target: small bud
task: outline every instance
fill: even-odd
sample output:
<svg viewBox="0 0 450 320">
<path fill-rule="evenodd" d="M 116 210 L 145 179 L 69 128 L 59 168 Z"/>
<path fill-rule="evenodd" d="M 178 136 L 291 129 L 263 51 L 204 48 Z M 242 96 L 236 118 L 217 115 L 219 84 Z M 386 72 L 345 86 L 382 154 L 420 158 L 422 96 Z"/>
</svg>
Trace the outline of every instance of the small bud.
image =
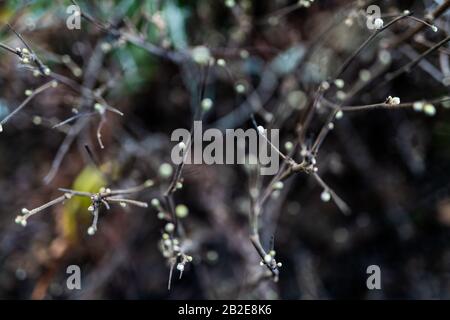
<svg viewBox="0 0 450 320">
<path fill-rule="evenodd" d="M 273 257 L 275 257 L 276 253 L 275 250 L 270 250 L 269 254 Z"/>
<path fill-rule="evenodd" d="M 15 223 L 17 224 L 21 224 L 23 219 L 23 217 L 21 216 L 17 216 L 15 219 Z"/>
<path fill-rule="evenodd" d="M 22 208 L 21 213 L 24 215 L 29 214 L 29 210 L 25 208 Z"/>
<path fill-rule="evenodd" d="M 322 201 L 325 202 L 326 202 L 330 201 L 331 197 L 331 195 L 328 191 L 324 190 L 321 194 L 321 196 L 320 196 Z"/>
<path fill-rule="evenodd" d="M 191 52 L 192 57 L 195 62 L 201 65 L 207 65 L 210 63 L 211 57 L 210 51 L 207 47 L 203 46 L 198 46 L 194 48 L 193 48 Z"/>
<path fill-rule="evenodd" d="M 154 181 L 150 179 L 149 179 L 145 181 L 144 184 L 145 187 L 150 187 L 154 185 Z"/>
<path fill-rule="evenodd" d="M 436 112 L 436 110 L 434 106 L 435 105 L 433 105 L 429 103 L 428 103 L 424 105 L 423 110 L 426 115 L 430 116 L 434 116 Z"/>
<path fill-rule="evenodd" d="M 328 125 L 328 129 L 331 130 L 335 129 L 334 128 L 334 125 L 331 121 Z"/>
<path fill-rule="evenodd" d="M 178 204 L 175 209 L 175 213 L 178 218 L 184 218 L 188 216 L 189 211 L 187 207 L 188 206 L 186 206 L 182 204 Z"/>
<path fill-rule="evenodd" d="M 374 25 L 377 30 L 381 29 L 383 28 L 384 22 L 381 18 L 376 18 L 374 21 Z"/>
<path fill-rule="evenodd" d="M 280 262 L 278 262 L 277 265 L 278 268 L 281 268 L 282 267 L 282 263 Z"/>
<path fill-rule="evenodd" d="M 165 216 L 164 212 L 158 212 L 157 217 L 158 219 L 162 220 L 166 217 Z"/>
<path fill-rule="evenodd" d="M 184 264 L 180 263 L 178 263 L 177 266 L 177 270 L 181 272 L 185 271 L 184 270 Z"/>
<path fill-rule="evenodd" d="M 223 59 L 218 59 L 217 61 L 217 65 L 222 66 L 220 67 L 225 67 L 226 65 L 226 61 Z"/>
<path fill-rule="evenodd" d="M 398 97 L 393 97 L 392 100 L 392 104 L 395 105 L 399 105 L 400 103 L 400 98 Z"/>
<path fill-rule="evenodd" d="M 122 208 L 124 208 L 128 205 L 124 202 L 121 202 L 119 203 Z"/>
<path fill-rule="evenodd" d="M 44 70 L 44 74 L 48 76 L 49 74 L 50 76 L 51 70 L 47 67 L 45 67 Z"/>
<path fill-rule="evenodd" d="M 276 190 L 280 190 L 282 189 L 284 185 L 282 181 L 277 181 L 277 182 L 273 184 L 273 189 Z"/>
<path fill-rule="evenodd" d="M 165 231 L 170 233 L 174 231 L 175 230 L 175 226 L 174 224 L 169 222 L 169 224 L 168 222 L 165 226 Z"/>
<path fill-rule="evenodd" d="M 3 127 L 0 123 L 0 133 L 3 132 Z"/>
<path fill-rule="evenodd" d="M 235 0 L 225 0 L 225 5 L 229 8 L 230 8 L 234 7 L 236 3 L 235 4 Z"/>
<path fill-rule="evenodd" d="M 284 145 L 284 146 L 286 150 L 286 151 L 290 151 L 292 150 L 294 145 L 293 144 L 291 141 L 287 141 Z"/>
<path fill-rule="evenodd" d="M 151 201 L 151 205 L 156 208 L 160 207 L 160 203 L 159 199 L 155 198 L 154 197 Z"/>
<path fill-rule="evenodd" d="M 33 91 L 29 89 L 25 90 L 25 95 L 27 96 L 31 96 L 33 93 Z"/>
<path fill-rule="evenodd" d="M 186 144 L 183 142 L 179 142 L 178 145 L 179 149 L 183 151 L 186 149 Z"/>
<path fill-rule="evenodd" d="M 94 108 L 95 110 L 101 114 L 104 114 L 106 109 L 103 105 L 99 103 L 95 103 Z"/>
<path fill-rule="evenodd" d="M 339 89 L 336 93 L 336 97 L 337 99 L 342 101 L 346 99 L 347 95 L 344 91 L 340 90 Z"/>
<path fill-rule="evenodd" d="M 95 234 L 96 233 L 96 229 L 92 226 L 90 227 L 89 227 L 87 231 L 88 235 L 92 235 L 91 236 Z"/>
<path fill-rule="evenodd" d="M 257 129 L 260 134 L 263 135 L 265 134 L 265 130 L 263 126 L 258 126 Z"/>
<path fill-rule="evenodd" d="M 322 81 L 321 86 L 322 89 L 324 90 L 328 90 L 330 86 L 330 84 L 326 81 Z"/>
<path fill-rule="evenodd" d="M 341 89 L 343 88 L 345 84 L 344 80 L 340 79 L 336 79 L 334 82 L 334 84 L 335 84 L 337 88 Z"/>
<path fill-rule="evenodd" d="M 336 113 L 335 118 L 337 119 L 341 119 L 342 118 L 344 114 L 343 114 L 342 110 L 340 110 Z"/>
<path fill-rule="evenodd" d="M 210 98 L 206 98 L 202 100 L 201 105 L 202 110 L 206 112 L 210 110 L 213 106 L 213 102 Z"/>
<path fill-rule="evenodd" d="M 434 32 L 437 32 L 438 30 L 438 28 L 434 25 L 432 25 L 431 28 Z"/>
<path fill-rule="evenodd" d="M 58 82 L 55 80 L 53 80 L 51 84 L 52 88 L 56 88 L 58 86 Z"/>
<path fill-rule="evenodd" d="M 264 261 L 266 264 L 270 264 L 273 258 L 270 254 L 268 254 L 264 256 Z"/>
<path fill-rule="evenodd" d="M 171 165 L 167 163 L 163 163 L 159 168 L 159 175 L 164 178 L 167 178 L 171 176 L 173 172 L 173 169 Z"/>
<path fill-rule="evenodd" d="M 245 92 L 246 90 L 246 88 L 244 84 L 237 84 L 235 87 L 236 92 L 241 94 Z"/>
<path fill-rule="evenodd" d="M 88 211 L 93 212 L 94 211 L 94 207 L 95 206 L 91 205 L 88 207 Z"/>
<path fill-rule="evenodd" d="M 419 101 L 415 102 L 413 104 L 413 109 L 418 112 L 419 112 L 423 111 L 424 105 L 424 103 Z"/>
</svg>

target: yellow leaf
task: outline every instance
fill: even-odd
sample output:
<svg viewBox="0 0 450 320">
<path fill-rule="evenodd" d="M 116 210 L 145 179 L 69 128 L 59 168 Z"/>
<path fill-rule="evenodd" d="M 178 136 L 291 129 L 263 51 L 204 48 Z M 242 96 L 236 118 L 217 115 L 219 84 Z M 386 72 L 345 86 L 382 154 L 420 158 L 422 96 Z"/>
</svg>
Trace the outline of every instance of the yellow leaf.
<svg viewBox="0 0 450 320">
<path fill-rule="evenodd" d="M 89 198 L 75 196 L 68 200 L 64 207 L 63 216 L 63 230 L 64 236 L 70 241 L 75 243 L 78 239 L 78 230 L 79 222 L 83 224 L 87 223 L 91 218 L 90 212 L 87 210 L 91 202 Z M 103 173 L 93 166 L 86 166 L 77 177 L 74 182 L 72 188 L 73 190 L 96 193 L 100 188 L 105 186 L 106 182 Z"/>
</svg>

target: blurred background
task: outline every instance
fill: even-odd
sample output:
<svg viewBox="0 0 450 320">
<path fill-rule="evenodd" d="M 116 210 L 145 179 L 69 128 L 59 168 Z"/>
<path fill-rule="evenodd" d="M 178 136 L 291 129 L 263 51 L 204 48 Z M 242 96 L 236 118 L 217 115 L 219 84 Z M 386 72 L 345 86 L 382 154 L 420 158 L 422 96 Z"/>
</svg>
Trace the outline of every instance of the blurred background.
<svg viewBox="0 0 450 320">
<path fill-rule="evenodd" d="M 345 298 L 368 299 L 450 299 L 450 128 L 449 102 L 434 104 L 435 114 L 416 111 L 411 108 L 381 109 L 344 114 L 323 144 L 317 158 L 320 177 L 350 206 L 352 213 L 344 216 L 334 203 L 321 201 L 322 187 L 306 173 L 298 173 L 286 180 L 283 189 L 267 201 L 260 219 L 260 238 L 267 249 L 273 236 L 277 261 L 282 262 L 278 283 L 262 277 L 267 271 L 249 240 L 249 214 L 252 173 L 243 165 L 186 165 L 183 171 L 183 187 L 174 194 L 174 203 L 186 205 L 190 213 L 182 219 L 183 231 L 180 240 L 193 262 L 187 264 L 181 278 L 175 269 L 171 289 L 167 290 L 170 266 L 160 247 L 166 222 L 158 217 L 158 209 L 114 206 L 100 211 L 98 232 L 92 237 L 85 233 L 90 224 L 89 199 L 76 197 L 51 207 L 30 218 L 25 228 L 13 222 L 23 208 L 33 209 L 61 195 L 59 187 L 97 193 L 100 187 L 129 188 L 152 178 L 156 185 L 131 197 L 150 203 L 154 197 L 161 199 L 170 182 L 174 166 L 169 169 L 172 131 L 178 128 L 190 128 L 195 112 L 207 97 L 213 105 L 204 107 L 203 127 L 251 129 L 250 115 L 253 111 L 259 124 L 281 130 L 281 146 L 296 139 L 296 124 L 307 111 L 321 82 L 329 78 L 374 31 L 367 29 L 365 11 L 370 4 L 379 5 L 385 24 L 407 9 L 420 19 L 449 1 L 343 1 L 157 0 L 78 1 L 79 7 L 93 19 L 81 19 L 81 28 L 71 30 L 66 26 L 70 1 L 0 1 L 0 42 L 13 48 L 25 46 L 18 36 L 5 24 L 9 23 L 51 71 L 70 80 L 37 95 L 3 127 L 0 137 L 0 299 L 328 299 Z M 448 43 L 411 70 L 388 83 L 383 76 L 400 68 L 448 35 L 450 16 L 444 9 L 432 23 L 440 29 L 436 32 L 425 27 L 409 38 L 404 37 L 420 23 L 404 18 L 378 36 L 354 60 L 342 76 L 343 88 L 331 87 L 327 99 L 337 104 L 362 105 L 384 102 L 387 96 L 399 96 L 402 102 L 433 100 L 449 93 L 450 76 Z M 16 55 L 4 50 L 0 51 L 0 120 L 26 100 L 27 92 L 45 83 L 45 77 L 29 69 Z M 93 101 L 74 89 L 76 83 L 88 88 L 125 115 L 108 111 L 101 113 Z M 305 140 L 312 142 L 331 111 L 320 102 Z M 366 267 L 373 264 L 381 267 L 382 290 L 368 290 Z M 67 266 L 78 265 L 81 269 L 82 290 L 67 290 Z M 103 118 L 102 149 L 95 135 Z M 205 68 L 204 60 L 216 62 Z M 79 114 L 72 122 L 60 123 Z"/>
</svg>

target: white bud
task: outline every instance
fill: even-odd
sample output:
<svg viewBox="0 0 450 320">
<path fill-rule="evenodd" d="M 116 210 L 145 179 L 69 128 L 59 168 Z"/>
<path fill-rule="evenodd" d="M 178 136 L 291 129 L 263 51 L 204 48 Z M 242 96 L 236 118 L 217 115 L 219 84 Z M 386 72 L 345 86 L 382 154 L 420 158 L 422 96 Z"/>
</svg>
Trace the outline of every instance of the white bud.
<svg viewBox="0 0 450 320">
<path fill-rule="evenodd" d="M 207 112 L 208 111 L 213 107 L 213 102 L 210 98 L 206 98 L 204 99 L 203 99 L 201 103 L 201 108 L 202 106 L 203 111 Z"/>
<path fill-rule="evenodd" d="M 331 121 L 328 125 L 328 129 L 331 130 L 335 129 L 334 128 L 334 125 Z"/>
<path fill-rule="evenodd" d="M 277 182 L 273 184 L 273 189 L 277 190 L 281 190 L 282 189 L 284 185 L 282 181 L 277 181 Z"/>
<path fill-rule="evenodd" d="M 184 270 L 184 264 L 180 263 L 178 263 L 177 266 L 177 270 L 181 272 L 185 271 Z"/>
<path fill-rule="evenodd" d="M 278 262 L 277 265 L 278 268 L 282 267 L 282 263 L 280 262 Z"/>
<path fill-rule="evenodd" d="M 226 65 L 226 61 L 223 59 L 218 59 L 217 62 L 218 65 L 222 67 L 224 67 Z"/>
<path fill-rule="evenodd" d="M 104 114 L 106 109 L 103 105 L 99 103 L 95 103 L 94 108 L 95 110 L 101 114 Z"/>
<path fill-rule="evenodd" d="M 286 150 L 286 151 L 290 151 L 292 150 L 294 145 L 293 144 L 291 141 L 287 141 L 284 145 L 284 146 Z"/>
<path fill-rule="evenodd" d="M 88 211 L 93 212 L 94 210 L 94 206 L 90 205 L 88 208 Z"/>
<path fill-rule="evenodd" d="M 178 145 L 179 149 L 183 151 L 186 149 L 186 144 L 183 142 L 179 142 Z"/>
<path fill-rule="evenodd" d="M 415 102 L 413 104 L 413 109 L 418 112 L 419 112 L 423 111 L 424 103 L 419 101 Z"/>
<path fill-rule="evenodd" d="M 383 28 L 384 22 L 381 18 L 376 18 L 374 21 L 374 25 L 376 29 L 380 29 Z"/>
<path fill-rule="evenodd" d="M 266 264 L 270 264 L 273 258 L 270 254 L 268 254 L 264 256 L 264 261 Z"/>
<path fill-rule="evenodd" d="M 211 59 L 210 51 L 207 47 L 203 46 L 198 46 L 194 48 L 193 48 L 191 52 L 192 57 L 195 62 L 201 65 L 208 65 Z"/>
<path fill-rule="evenodd" d="M 27 96 L 31 96 L 33 93 L 33 91 L 29 89 L 25 90 L 25 95 Z"/>
<path fill-rule="evenodd" d="M 328 90 L 330 86 L 330 84 L 326 81 L 322 81 L 321 86 L 322 89 L 324 90 Z"/>
<path fill-rule="evenodd" d="M 88 235 L 92 235 L 91 236 L 95 234 L 96 230 L 92 225 L 91 227 L 89 227 L 87 231 Z"/>
<path fill-rule="evenodd" d="M 423 110 L 426 115 L 430 116 L 434 116 L 436 112 L 436 110 L 434 106 L 435 105 L 433 105 L 429 103 L 427 103 L 426 105 L 425 103 Z"/>
<path fill-rule="evenodd" d="M 339 110 L 336 114 L 336 116 L 335 114 L 336 119 L 341 119 L 342 118 L 344 114 L 343 114 L 342 110 Z"/>
<path fill-rule="evenodd" d="M 399 105 L 400 103 L 400 98 L 398 97 L 392 97 L 390 100 L 390 104 L 395 105 Z"/>
<path fill-rule="evenodd" d="M 159 175 L 164 178 L 167 178 L 171 176 L 173 172 L 173 169 L 171 165 L 167 163 L 163 163 L 159 168 Z"/>
<path fill-rule="evenodd" d="M 344 80 L 340 79 L 336 79 L 334 82 L 334 84 L 335 84 L 337 88 L 341 89 L 343 88 L 345 84 Z"/>
<path fill-rule="evenodd" d="M 21 211 L 23 215 L 29 214 L 29 210 L 25 208 L 21 208 L 23 209 Z"/>
<path fill-rule="evenodd" d="M 157 217 L 157 218 L 161 220 L 165 218 L 165 216 L 164 212 L 158 212 Z"/>
<path fill-rule="evenodd" d="M 0 123 L 0 133 L 3 132 L 3 127 Z"/>
<path fill-rule="evenodd" d="M 322 201 L 325 202 L 326 202 L 330 201 L 331 197 L 331 195 L 328 191 L 324 190 L 321 194 L 321 196 L 320 196 Z"/>
<path fill-rule="evenodd" d="M 169 224 L 168 222 L 165 226 L 165 231 L 170 233 L 174 231 L 175 230 L 175 226 L 174 224 L 169 222 Z"/>
<path fill-rule="evenodd" d="M 438 28 L 434 25 L 432 25 L 431 28 L 434 32 L 437 32 L 438 30 Z"/>
<path fill-rule="evenodd" d="M 244 84 L 237 84 L 235 87 L 236 92 L 240 93 L 241 94 L 245 92 L 246 90 L 246 88 Z"/>
<path fill-rule="evenodd" d="M 258 132 L 262 135 L 266 134 L 265 133 L 265 130 L 263 126 L 261 126 L 261 125 L 257 127 Z"/>
<path fill-rule="evenodd" d="M 161 206 L 160 205 L 160 203 L 159 199 L 155 198 L 154 197 L 151 201 L 151 205 L 156 208 L 157 207 Z"/>
<path fill-rule="evenodd" d="M 187 217 L 189 213 L 189 210 L 186 205 L 180 204 L 178 205 L 177 205 L 175 209 L 175 213 L 178 218 L 183 218 Z"/>
</svg>

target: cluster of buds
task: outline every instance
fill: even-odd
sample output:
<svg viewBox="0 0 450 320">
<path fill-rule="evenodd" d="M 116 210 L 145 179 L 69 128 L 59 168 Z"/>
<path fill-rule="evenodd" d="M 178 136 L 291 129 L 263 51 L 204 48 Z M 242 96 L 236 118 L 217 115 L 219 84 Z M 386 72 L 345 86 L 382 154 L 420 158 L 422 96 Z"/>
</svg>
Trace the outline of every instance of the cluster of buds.
<svg viewBox="0 0 450 320">
<path fill-rule="evenodd" d="M 103 187 L 97 193 L 93 193 L 60 188 L 59 191 L 64 192 L 63 195 L 41 206 L 31 210 L 24 208 L 22 210 L 22 215 L 20 215 L 15 218 L 15 222 L 23 226 L 27 226 L 27 219 L 33 215 L 45 209 L 57 204 L 62 203 L 74 196 L 85 197 L 90 198 L 91 204 L 87 209 L 93 214 L 93 220 L 91 225 L 86 232 L 90 235 L 96 234 L 99 212 L 100 209 L 103 204 L 109 211 L 111 203 L 117 203 L 122 207 L 129 205 L 146 208 L 148 203 L 126 198 L 122 197 L 129 194 L 136 193 L 146 188 L 153 186 L 154 184 L 152 180 L 147 180 L 144 184 L 132 188 L 119 190 L 113 190 Z"/>
<path fill-rule="evenodd" d="M 401 98 L 397 97 L 388 96 L 388 97 L 385 102 L 387 104 L 392 106 L 399 105 L 400 103 L 400 99 Z"/>
<path fill-rule="evenodd" d="M 16 53 L 19 57 L 22 64 L 29 65 L 35 62 L 38 66 L 40 71 L 36 70 L 36 76 L 38 72 L 42 72 L 43 74 L 48 76 L 51 72 L 49 68 L 41 63 L 37 58 L 36 55 L 27 48 L 20 48 L 18 46 L 15 50 Z"/>
<path fill-rule="evenodd" d="M 159 244 L 159 248 L 163 256 L 171 267 L 171 274 L 169 278 L 169 283 L 168 287 L 170 288 L 172 269 L 174 266 L 180 273 L 180 279 L 187 263 L 192 262 L 193 259 L 191 255 L 186 254 L 186 245 L 182 245 L 182 241 L 177 236 L 177 228 L 174 222 L 174 216 L 179 219 L 187 218 L 189 211 L 186 205 L 181 204 L 177 205 L 174 211 L 174 215 L 165 209 L 157 198 L 154 198 L 151 202 L 152 206 L 158 211 L 157 218 L 165 221 L 164 229 Z M 185 240 L 183 244 L 187 244 Z"/>
<path fill-rule="evenodd" d="M 281 262 L 277 262 L 275 258 L 276 254 L 277 253 L 273 250 L 270 250 L 269 253 L 264 256 L 263 260 L 260 261 L 260 265 L 268 267 L 271 271 L 273 271 L 277 270 L 282 267 L 282 263 Z"/>
<path fill-rule="evenodd" d="M 318 171 L 318 167 L 316 166 L 317 162 L 315 156 L 311 153 L 312 152 L 305 147 L 302 147 L 300 154 L 301 155 L 303 159 L 302 163 L 304 164 L 305 171 L 310 173 L 311 172 L 316 172 Z"/>
</svg>

